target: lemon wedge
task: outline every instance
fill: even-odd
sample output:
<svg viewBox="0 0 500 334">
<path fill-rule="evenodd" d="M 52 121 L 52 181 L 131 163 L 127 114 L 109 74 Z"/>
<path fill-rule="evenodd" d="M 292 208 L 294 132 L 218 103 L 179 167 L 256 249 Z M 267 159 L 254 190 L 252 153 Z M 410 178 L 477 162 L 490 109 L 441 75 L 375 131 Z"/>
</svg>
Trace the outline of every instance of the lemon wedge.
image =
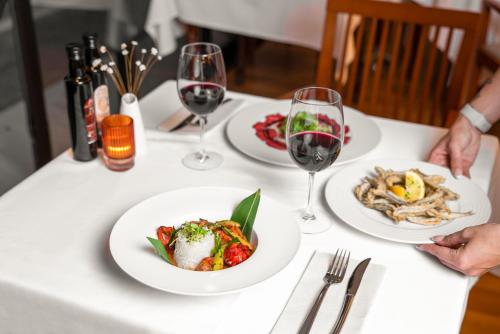
<svg viewBox="0 0 500 334">
<path fill-rule="evenodd" d="M 400 185 L 394 185 L 389 188 L 389 190 L 393 193 L 398 197 L 402 199 L 406 198 L 405 197 L 405 193 L 406 191 L 404 187 Z"/>
<path fill-rule="evenodd" d="M 405 190 L 404 199 L 408 202 L 413 202 L 424 198 L 425 194 L 425 186 L 424 182 L 420 176 L 416 173 L 412 171 L 407 171 L 405 177 Z"/>
</svg>

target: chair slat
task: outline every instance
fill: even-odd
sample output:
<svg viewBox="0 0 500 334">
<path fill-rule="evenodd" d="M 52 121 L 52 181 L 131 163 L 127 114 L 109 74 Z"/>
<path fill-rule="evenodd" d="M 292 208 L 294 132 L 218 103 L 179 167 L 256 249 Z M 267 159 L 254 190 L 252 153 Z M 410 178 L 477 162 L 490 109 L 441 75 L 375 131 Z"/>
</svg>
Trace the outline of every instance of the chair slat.
<svg viewBox="0 0 500 334">
<path fill-rule="evenodd" d="M 322 47 L 318 64 L 316 78 L 316 82 L 318 86 L 329 87 L 331 86 L 332 66 L 332 60 L 333 48 L 335 40 L 336 21 L 336 15 L 327 15 L 325 26 L 323 34 L 323 40 Z"/>
<path fill-rule="evenodd" d="M 370 29 L 367 49 L 365 53 L 364 63 L 363 70 L 360 94 L 358 102 L 359 108 L 363 110 L 365 107 L 365 95 L 368 88 L 368 77 L 371 67 L 372 54 L 377 26 L 377 20 L 373 19 L 372 18 L 369 30 Z"/>
<path fill-rule="evenodd" d="M 351 66 L 351 70 L 350 71 L 348 87 L 345 102 L 350 105 L 353 105 L 353 96 L 354 86 L 357 79 L 357 73 L 359 65 L 360 55 L 361 41 L 362 43 L 365 27 L 365 18 L 363 17 L 358 28 L 358 33 L 356 41 L 356 52 L 355 57 Z"/>
<path fill-rule="evenodd" d="M 348 17 L 346 25 L 344 39 L 343 48 L 341 56 L 339 65 L 340 67 L 340 71 L 338 79 L 339 85 L 333 86 L 339 91 L 341 91 L 341 88 L 343 84 L 343 79 L 345 64 L 345 60 L 348 44 L 349 35 L 351 30 L 352 16 L 351 14 L 348 14 Z"/>
<path fill-rule="evenodd" d="M 372 85 L 371 94 L 370 107 L 371 105 L 372 110 L 378 110 L 377 105 L 379 93 L 379 88 L 380 80 L 383 69 L 383 64 L 385 56 L 387 41 L 388 36 L 390 28 L 390 21 L 384 21 L 381 40 L 380 45 L 378 52 L 378 57 L 375 69 L 374 84 Z"/>
<path fill-rule="evenodd" d="M 420 79 L 421 74 L 420 70 L 422 65 L 425 48 L 425 42 L 428 40 L 429 26 L 423 26 L 420 32 L 420 36 L 417 49 L 417 53 L 410 83 L 408 103 L 408 106 L 406 110 L 406 116 L 412 121 L 416 120 L 417 117 L 414 117 L 414 107 L 417 89 Z"/>
<path fill-rule="evenodd" d="M 436 26 L 438 27 L 434 27 L 434 35 L 432 39 L 432 42 L 428 61 L 427 68 L 424 79 L 423 88 L 422 98 L 420 99 L 419 112 L 418 110 L 419 120 L 420 123 L 429 123 L 431 120 L 431 114 L 424 109 L 425 104 L 431 106 L 427 102 L 431 84 L 431 79 L 434 72 L 436 53 L 438 46 L 437 42 L 440 32 L 441 26 Z"/>
<path fill-rule="evenodd" d="M 389 67 L 388 75 L 385 92 L 384 105 L 388 106 L 391 99 L 393 82 L 397 65 L 399 63 L 400 45 L 401 38 L 403 29 L 403 22 L 397 22 L 392 41 L 393 42 L 391 54 L 391 61 Z M 396 110 L 392 108 L 391 116 L 394 117 L 396 116 Z"/>
<path fill-rule="evenodd" d="M 435 90 L 436 92 L 432 109 L 432 116 L 433 114 L 432 123 L 434 124 L 438 124 L 442 122 L 443 118 L 439 111 L 439 107 L 443 103 L 442 99 L 442 94 L 444 90 L 446 75 L 448 68 L 449 61 L 448 60 L 448 55 L 454 30 L 453 28 L 448 30 L 448 34 L 445 49 L 441 56 L 440 64 L 440 68 L 437 82 Z"/>
<path fill-rule="evenodd" d="M 396 99 L 394 104 L 395 114 L 396 118 L 401 118 L 401 114 L 405 114 L 399 110 L 399 105 L 402 99 L 402 96 L 405 90 L 405 80 L 407 73 L 410 56 L 413 48 L 412 47 L 413 38 L 415 30 L 415 25 L 410 24 L 407 29 L 405 38 L 406 38 L 403 58 L 401 70 L 399 74 L 399 80 L 397 88 L 397 92 Z"/>
</svg>

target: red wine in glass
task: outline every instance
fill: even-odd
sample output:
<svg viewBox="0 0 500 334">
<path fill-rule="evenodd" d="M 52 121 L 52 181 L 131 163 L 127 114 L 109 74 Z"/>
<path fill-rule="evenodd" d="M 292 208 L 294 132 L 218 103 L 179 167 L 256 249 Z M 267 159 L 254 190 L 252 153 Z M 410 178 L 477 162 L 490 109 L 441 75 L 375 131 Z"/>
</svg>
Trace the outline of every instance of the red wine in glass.
<svg viewBox="0 0 500 334">
<path fill-rule="evenodd" d="M 340 139 L 329 133 L 312 131 L 305 131 L 303 132 L 295 133 L 289 137 L 288 142 L 290 155 L 298 166 L 310 172 L 318 172 L 330 166 L 337 158 L 341 151 L 342 145 Z"/>
<path fill-rule="evenodd" d="M 340 154 L 344 137 L 344 118 L 341 97 L 339 93 L 328 88 L 318 87 L 306 87 L 296 91 L 293 98 L 290 112 L 287 119 L 287 130 L 286 135 L 288 152 L 296 165 L 309 172 L 309 188 L 306 207 L 297 211 L 297 219 L 303 233 L 311 234 L 326 231 L 331 225 L 325 220 L 317 219 L 313 209 L 313 200 L 314 178 L 315 174 L 331 166 Z"/>
<path fill-rule="evenodd" d="M 185 105 L 191 112 L 200 116 L 203 116 L 213 112 L 222 102 L 224 97 L 225 89 L 220 85 L 212 83 L 198 83 L 194 84 L 188 85 L 180 89 L 179 93 Z"/>
<path fill-rule="evenodd" d="M 191 43 L 182 47 L 179 62 L 177 74 L 177 88 L 180 99 L 185 107 L 192 113 L 198 116 L 200 127 L 200 147 L 198 151 L 187 155 L 181 160 L 186 167 L 197 170 L 207 170 L 215 168 L 222 164 L 224 158 L 218 153 L 205 150 L 203 142 L 203 136 L 208 115 L 216 110 L 224 99 L 226 83 L 226 75 L 224 62 L 222 51 L 219 46 L 209 43 Z"/>
</svg>

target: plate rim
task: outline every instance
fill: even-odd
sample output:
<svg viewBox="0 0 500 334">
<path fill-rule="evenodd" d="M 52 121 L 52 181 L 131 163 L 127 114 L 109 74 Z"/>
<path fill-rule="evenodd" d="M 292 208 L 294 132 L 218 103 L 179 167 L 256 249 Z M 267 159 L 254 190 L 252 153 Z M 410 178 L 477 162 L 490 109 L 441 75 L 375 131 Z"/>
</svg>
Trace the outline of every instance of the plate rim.
<svg viewBox="0 0 500 334">
<path fill-rule="evenodd" d="M 260 280 L 256 280 L 250 284 L 236 289 L 225 289 L 209 292 L 191 292 L 183 290 L 168 289 L 131 274 L 124 267 L 117 258 L 117 253 L 113 246 L 113 239 L 116 238 L 116 230 L 123 217 L 131 211 L 148 201 L 152 201 L 159 197 L 178 192 L 185 191 L 199 191 L 200 189 L 211 190 L 217 189 L 218 190 L 223 189 L 231 191 L 241 191 L 250 194 L 256 191 L 241 187 L 217 186 L 193 186 L 191 187 L 182 187 L 165 191 L 151 196 L 144 199 L 130 207 L 116 220 L 109 234 L 108 246 L 112 257 L 116 265 L 129 277 L 147 286 L 163 292 L 179 295 L 192 296 L 216 296 L 237 293 L 252 287 L 266 281 L 286 268 L 293 260 L 297 254 L 302 242 L 302 235 L 299 226 L 294 222 L 290 222 L 290 226 L 295 230 L 296 240 L 296 244 L 292 253 L 290 253 L 288 259 L 278 268 L 272 273 L 264 275 L 265 277 Z M 287 208 L 290 213 L 290 217 L 292 217 L 290 208 L 279 201 L 266 195 L 261 195 L 261 199 L 266 198 L 283 208 Z M 186 270 L 186 274 L 200 274 L 200 272 Z"/>
</svg>

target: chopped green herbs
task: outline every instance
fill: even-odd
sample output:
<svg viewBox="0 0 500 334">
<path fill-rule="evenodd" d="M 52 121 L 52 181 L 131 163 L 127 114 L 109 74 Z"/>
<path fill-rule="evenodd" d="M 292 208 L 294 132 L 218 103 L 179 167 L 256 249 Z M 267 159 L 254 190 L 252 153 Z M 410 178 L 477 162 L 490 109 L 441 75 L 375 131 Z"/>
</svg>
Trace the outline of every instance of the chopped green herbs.
<svg viewBox="0 0 500 334">
<path fill-rule="evenodd" d="M 192 223 L 186 223 L 181 226 L 181 227 L 178 232 L 178 234 L 180 234 L 187 239 L 188 242 L 194 242 L 198 241 L 204 237 L 209 231 L 209 230 L 199 226 L 199 225 Z"/>
<path fill-rule="evenodd" d="M 316 114 L 312 114 L 304 111 L 296 114 L 293 118 L 292 122 L 291 133 L 296 133 L 306 131 L 316 131 L 331 132 L 331 126 L 323 122 L 320 122 Z M 282 134 L 285 134 L 287 126 L 288 121 L 284 121 L 281 125 L 279 129 Z"/>
</svg>

